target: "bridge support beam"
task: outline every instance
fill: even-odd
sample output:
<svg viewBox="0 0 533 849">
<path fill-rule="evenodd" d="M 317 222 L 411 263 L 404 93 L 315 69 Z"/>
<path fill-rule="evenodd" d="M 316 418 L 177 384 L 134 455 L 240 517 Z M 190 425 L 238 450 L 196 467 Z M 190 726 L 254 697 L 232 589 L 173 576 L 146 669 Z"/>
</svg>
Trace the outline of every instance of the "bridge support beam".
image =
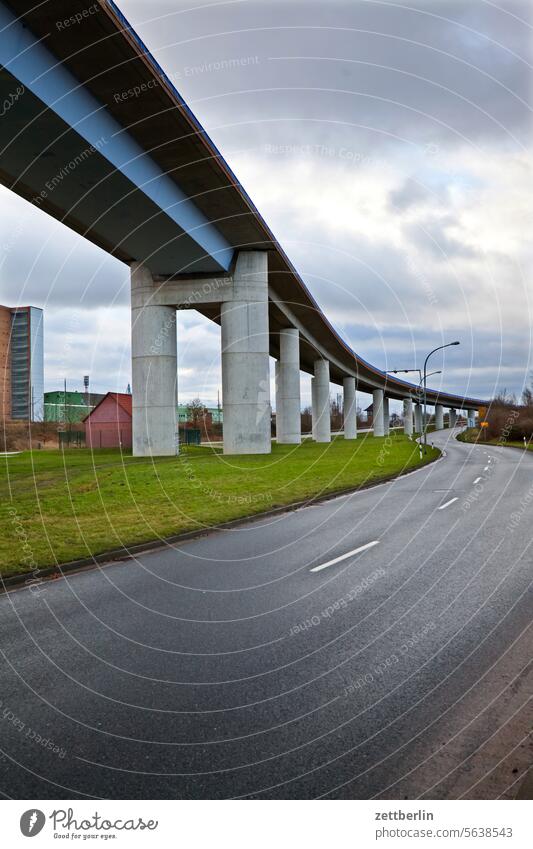
<svg viewBox="0 0 533 849">
<path fill-rule="evenodd" d="M 412 436 L 413 432 L 413 403 L 411 399 L 405 399 L 403 403 L 404 432 L 407 436 Z"/>
<path fill-rule="evenodd" d="M 299 330 L 294 328 L 288 328 L 280 330 L 280 358 L 276 365 L 276 434 L 278 443 L 291 444 L 299 444 L 301 440 L 300 368 L 299 339 Z"/>
<path fill-rule="evenodd" d="M 467 411 L 467 423 L 469 428 L 474 428 L 475 426 L 475 419 L 476 411 L 471 409 Z"/>
<path fill-rule="evenodd" d="M 435 430 L 442 430 L 444 427 L 444 409 L 442 405 L 438 404 L 435 407 Z"/>
<path fill-rule="evenodd" d="M 380 389 L 375 389 L 373 392 L 373 427 L 374 437 L 381 437 L 385 435 L 384 424 L 384 392 Z"/>
<path fill-rule="evenodd" d="M 233 279 L 233 298 L 221 304 L 222 377 L 224 421 L 223 426 L 224 454 L 266 454 L 271 452 L 271 421 L 269 353 L 268 290 L 268 256 L 266 252 L 243 251 L 238 254 Z"/>
<path fill-rule="evenodd" d="M 384 396 L 383 401 L 383 409 L 384 431 L 384 435 L 388 436 L 390 432 L 390 419 L 389 398 L 386 396 Z"/>
<path fill-rule="evenodd" d="M 457 414 L 455 409 L 450 409 L 449 412 L 449 427 L 452 428 L 456 427 L 457 419 Z"/>
<path fill-rule="evenodd" d="M 132 435 L 134 456 L 171 456 L 178 453 L 177 425 L 177 360 L 176 307 L 153 304 L 154 283 L 150 270 L 138 262 L 131 265 L 132 327 Z"/>
<path fill-rule="evenodd" d="M 343 392 L 344 390 L 343 403 L 344 433 L 344 439 L 352 440 L 357 438 L 357 424 L 356 401 L 356 383 L 354 377 L 345 377 L 343 381 Z"/>
<path fill-rule="evenodd" d="M 331 427 L 330 394 L 329 388 L 330 378 L 330 372 L 329 361 L 321 359 L 315 361 L 314 368 L 315 372 L 314 383 L 316 395 L 316 419 L 315 438 L 318 443 L 327 443 L 331 441 Z"/>
<path fill-rule="evenodd" d="M 422 407 L 418 402 L 414 408 L 414 428 L 416 433 L 421 434 L 422 432 Z"/>
</svg>

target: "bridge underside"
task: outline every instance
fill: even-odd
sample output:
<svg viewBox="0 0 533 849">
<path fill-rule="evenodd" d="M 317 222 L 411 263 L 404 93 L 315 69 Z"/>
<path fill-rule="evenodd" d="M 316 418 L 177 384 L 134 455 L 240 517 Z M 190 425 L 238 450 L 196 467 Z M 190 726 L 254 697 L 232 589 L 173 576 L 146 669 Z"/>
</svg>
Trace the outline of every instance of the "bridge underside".
<svg viewBox="0 0 533 849">
<path fill-rule="evenodd" d="M 86 89 L 8 9 L 5 4 L 0 4 L 0 103 L 4 105 L 0 129 L 0 178 L 4 184 L 125 262 L 142 261 L 149 264 L 154 273 L 171 274 L 187 271 L 215 273 L 230 268 L 234 251 L 219 229 L 153 158 L 90 91 Z"/>
<path fill-rule="evenodd" d="M 3 119 L 0 126 L 0 144 L 3 150 L 1 159 L 0 178 L 3 184 L 123 261 L 143 260 L 160 273 L 191 270 L 212 273 L 225 268 L 203 248 L 140 189 L 111 164 L 98 150 L 34 96 L 27 92 L 11 110 L 10 120 Z M 6 101 L 20 83 L 4 69 L 0 69 L 0 102 Z"/>
</svg>

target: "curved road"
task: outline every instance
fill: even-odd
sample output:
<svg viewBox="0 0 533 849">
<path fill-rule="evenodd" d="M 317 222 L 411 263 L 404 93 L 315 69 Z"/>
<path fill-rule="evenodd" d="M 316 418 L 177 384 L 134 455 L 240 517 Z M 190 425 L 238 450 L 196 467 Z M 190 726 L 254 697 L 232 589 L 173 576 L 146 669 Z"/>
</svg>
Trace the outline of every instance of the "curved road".
<svg viewBox="0 0 533 849">
<path fill-rule="evenodd" d="M 448 453 L 432 466 L 379 487 L 191 541 L 176 549 L 167 549 L 46 584 L 37 591 L 16 590 L 0 598 L 2 793 L 12 798 L 316 798 L 492 798 L 514 796 L 530 760 L 531 626 L 533 455 L 510 449 L 464 446 L 445 431 L 431 436 Z"/>
</svg>

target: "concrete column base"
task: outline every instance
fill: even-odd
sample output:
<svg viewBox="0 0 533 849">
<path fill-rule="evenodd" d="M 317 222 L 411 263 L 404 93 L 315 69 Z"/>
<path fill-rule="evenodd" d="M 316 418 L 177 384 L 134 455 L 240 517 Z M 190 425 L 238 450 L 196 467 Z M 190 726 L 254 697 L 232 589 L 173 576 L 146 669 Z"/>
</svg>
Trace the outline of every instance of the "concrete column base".
<svg viewBox="0 0 533 849">
<path fill-rule="evenodd" d="M 318 415 L 317 410 L 317 389 L 316 380 L 313 376 L 311 379 L 311 392 L 312 424 L 312 439 L 316 441 L 317 425 L 317 419 Z"/>
<path fill-rule="evenodd" d="M 411 399 L 405 399 L 403 403 L 404 432 L 407 436 L 412 436 L 413 432 L 413 403 Z"/>
<path fill-rule="evenodd" d="M 284 444 L 299 444 L 301 440 L 300 367 L 299 342 L 299 331 L 293 327 L 280 330 L 280 358 L 276 365 L 276 426 L 277 442 Z"/>
<path fill-rule="evenodd" d="M 373 392 L 373 429 L 374 437 L 382 437 L 385 435 L 384 424 L 384 392 L 380 389 L 375 389 Z"/>
<path fill-rule="evenodd" d="M 233 299 L 222 303 L 221 310 L 222 376 L 224 421 L 223 426 L 224 454 L 266 454 L 271 452 L 271 423 L 268 304 L 268 256 L 266 252 L 243 251 L 238 254 L 233 280 Z"/>
<path fill-rule="evenodd" d="M 414 407 L 414 427 L 417 434 L 422 434 L 422 406 L 417 403 Z"/>
<path fill-rule="evenodd" d="M 138 262 L 131 265 L 132 321 L 132 439 L 134 456 L 172 456 L 178 454 L 177 417 L 177 358 L 176 311 L 174 307 L 152 304 L 152 298 L 156 289 L 150 270 Z"/>
<path fill-rule="evenodd" d="M 329 376 L 329 361 L 320 359 L 315 362 L 315 376 L 314 380 L 316 395 L 316 409 L 317 413 L 316 422 L 316 441 L 320 443 L 326 443 L 331 441 L 331 413 L 330 409 Z"/>
<path fill-rule="evenodd" d="M 346 377 L 343 381 L 344 399 L 343 403 L 344 423 L 344 438 L 348 440 L 352 440 L 357 438 L 357 423 L 356 400 L 356 385 L 355 378 L 351 377 Z"/>
<path fill-rule="evenodd" d="M 383 415 L 384 435 L 387 436 L 390 434 L 390 419 L 389 398 L 384 395 L 383 402 Z"/>
<path fill-rule="evenodd" d="M 442 405 L 435 405 L 435 430 L 442 430 L 444 427 L 444 409 Z"/>
</svg>

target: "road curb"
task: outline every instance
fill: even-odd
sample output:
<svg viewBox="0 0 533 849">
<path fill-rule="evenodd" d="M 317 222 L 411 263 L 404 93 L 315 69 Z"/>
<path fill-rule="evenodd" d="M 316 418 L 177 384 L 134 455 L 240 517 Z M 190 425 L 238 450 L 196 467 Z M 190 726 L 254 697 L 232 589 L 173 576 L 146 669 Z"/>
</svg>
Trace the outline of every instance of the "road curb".
<svg viewBox="0 0 533 849">
<path fill-rule="evenodd" d="M 420 472 L 446 457 L 446 450 L 437 448 L 440 452 L 439 456 L 418 468 L 412 469 L 357 487 L 350 487 L 316 496 L 306 500 L 276 507 L 266 511 L 242 517 L 222 523 L 126 547 L 117 548 L 88 557 L 53 566 L 17 574 L 4 578 L 0 577 L 0 593 L 16 589 L 37 587 L 44 582 L 61 578 L 68 574 L 88 570 L 96 567 L 133 559 L 138 555 L 164 549 L 179 542 L 202 538 L 214 532 L 231 529 L 249 524 L 256 521 L 316 505 L 348 495 L 366 491 L 389 483 L 400 478 Z"/>
</svg>

